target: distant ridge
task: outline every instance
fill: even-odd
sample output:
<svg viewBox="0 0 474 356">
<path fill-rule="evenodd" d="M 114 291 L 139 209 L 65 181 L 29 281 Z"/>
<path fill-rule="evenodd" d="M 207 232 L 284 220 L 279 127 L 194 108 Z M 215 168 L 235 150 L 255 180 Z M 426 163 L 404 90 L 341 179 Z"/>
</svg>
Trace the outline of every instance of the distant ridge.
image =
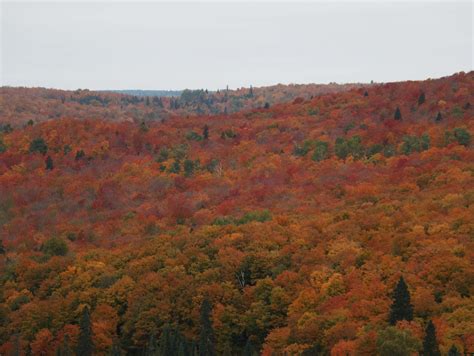
<svg viewBox="0 0 474 356">
<path fill-rule="evenodd" d="M 179 97 L 183 91 L 179 90 L 142 90 L 130 89 L 126 89 L 124 90 L 102 90 L 99 92 L 105 92 L 118 93 L 136 96 L 151 97 Z"/>
</svg>

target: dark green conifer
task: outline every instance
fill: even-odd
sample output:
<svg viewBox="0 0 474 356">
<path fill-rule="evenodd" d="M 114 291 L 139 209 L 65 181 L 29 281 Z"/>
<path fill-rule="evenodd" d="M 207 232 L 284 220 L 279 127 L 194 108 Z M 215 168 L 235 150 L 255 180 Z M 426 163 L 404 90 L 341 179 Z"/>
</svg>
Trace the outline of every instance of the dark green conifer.
<svg viewBox="0 0 474 356">
<path fill-rule="evenodd" d="M 214 336 L 213 333 L 212 324 L 210 318 L 211 310 L 212 310 L 210 302 L 205 298 L 201 306 L 200 315 L 201 329 L 199 343 L 199 356 L 211 356 L 215 355 L 213 341 Z"/>
<path fill-rule="evenodd" d="M 87 306 L 83 308 L 80 324 L 80 330 L 76 354 L 78 356 L 91 356 L 93 352 L 93 348 L 92 331 L 90 316 L 89 308 Z"/>
<path fill-rule="evenodd" d="M 426 93 L 422 92 L 419 97 L 418 100 L 418 105 L 422 105 L 425 101 L 425 94 Z"/>
<path fill-rule="evenodd" d="M 69 335 L 65 335 L 63 340 L 63 344 L 61 348 L 61 355 L 64 356 L 72 356 L 72 354 L 73 354 L 70 346 L 70 342 Z"/>
<path fill-rule="evenodd" d="M 53 170 L 54 167 L 52 158 L 49 156 L 48 155 L 45 162 L 46 166 L 46 170 Z"/>
<path fill-rule="evenodd" d="M 3 242 L 4 241 L 0 240 L 0 254 L 5 254 L 6 252 L 6 250 L 3 244 Z"/>
<path fill-rule="evenodd" d="M 31 142 L 29 147 L 29 151 L 33 153 L 34 152 L 38 152 L 44 155 L 47 153 L 48 149 L 48 148 L 45 141 L 41 138 L 36 138 L 38 139 L 35 139 Z"/>
<path fill-rule="evenodd" d="M 458 350 L 457 347 L 453 344 L 449 350 L 448 352 L 448 356 L 461 356 L 461 354 Z"/>
<path fill-rule="evenodd" d="M 441 355 L 436 337 L 436 330 L 434 325 L 431 320 L 430 320 L 426 328 L 424 341 L 423 342 L 423 355 L 426 356 L 441 356 Z"/>
<path fill-rule="evenodd" d="M 413 307 L 410 301 L 410 294 L 407 286 L 402 276 L 399 281 L 396 287 L 393 292 L 392 300 L 393 300 L 390 311 L 389 321 L 391 325 L 396 325 L 397 321 L 404 320 L 411 321 L 413 318 Z"/>
<path fill-rule="evenodd" d="M 209 128 L 207 124 L 206 124 L 203 129 L 203 136 L 206 141 L 209 137 Z"/>
<path fill-rule="evenodd" d="M 242 353 L 242 356 L 255 356 L 256 353 L 253 346 L 251 341 L 250 338 L 246 340 L 247 341 Z"/>
<path fill-rule="evenodd" d="M 399 108 L 400 107 L 397 107 L 394 115 L 394 119 L 397 120 L 402 120 L 402 117 L 401 112 Z"/>
<path fill-rule="evenodd" d="M 438 122 L 442 121 L 442 116 L 440 112 L 438 112 L 438 113 L 435 120 Z"/>
</svg>

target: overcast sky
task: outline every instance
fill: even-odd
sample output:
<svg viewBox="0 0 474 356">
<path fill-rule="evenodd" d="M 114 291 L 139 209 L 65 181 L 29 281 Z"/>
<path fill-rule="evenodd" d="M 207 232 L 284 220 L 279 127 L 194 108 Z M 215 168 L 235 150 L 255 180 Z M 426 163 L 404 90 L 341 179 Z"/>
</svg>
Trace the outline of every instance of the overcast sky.
<svg viewBox="0 0 474 356">
<path fill-rule="evenodd" d="M 297 3 L 291 2 L 226 3 L 106 2 L 6 2 L 1 0 L 1 84 L 13 86 L 36 86 L 69 89 L 85 88 L 96 89 L 151 89 L 216 88 L 269 85 L 278 83 L 377 82 L 432 78 L 449 75 L 455 72 L 472 70 L 473 46 L 472 2 L 396 2 Z"/>
</svg>

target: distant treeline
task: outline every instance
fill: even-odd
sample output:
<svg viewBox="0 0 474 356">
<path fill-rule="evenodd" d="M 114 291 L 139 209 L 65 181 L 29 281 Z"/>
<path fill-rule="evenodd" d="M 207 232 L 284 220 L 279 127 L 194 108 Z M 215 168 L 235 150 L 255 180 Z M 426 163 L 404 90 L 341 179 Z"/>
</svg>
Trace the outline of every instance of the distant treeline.
<svg viewBox="0 0 474 356">
<path fill-rule="evenodd" d="M 178 90 L 135 90 L 129 89 L 131 90 L 104 90 L 104 92 L 108 92 L 125 94 L 130 95 L 136 96 L 155 97 L 178 97 L 181 95 L 182 91 Z"/>
</svg>

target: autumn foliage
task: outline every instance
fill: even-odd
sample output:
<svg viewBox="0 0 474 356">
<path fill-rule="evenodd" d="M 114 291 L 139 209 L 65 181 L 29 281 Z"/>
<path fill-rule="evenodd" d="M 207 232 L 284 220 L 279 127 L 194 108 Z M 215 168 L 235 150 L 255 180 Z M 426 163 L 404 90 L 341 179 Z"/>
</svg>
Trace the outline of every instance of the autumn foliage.
<svg viewBox="0 0 474 356">
<path fill-rule="evenodd" d="M 474 352 L 474 156 L 472 136 L 474 132 L 474 72 L 433 80 L 358 86 L 323 94 L 300 93 L 300 99 L 282 100 L 284 87 L 272 92 L 253 91 L 260 103 L 232 113 L 199 111 L 193 106 L 167 110 L 168 98 L 163 102 L 165 112 L 151 110 L 152 103 L 119 94 L 16 88 L 1 88 L 0 138 L 0 355 L 20 350 L 21 354 L 55 355 L 57 349 L 77 350 L 84 338 L 99 356 L 118 350 L 139 355 L 172 332 L 197 350 L 201 343 L 217 354 L 310 355 L 385 355 L 396 347 L 408 353 L 439 347 L 442 355 L 453 349 Z M 404 303 L 392 300 L 402 294 Z"/>
</svg>

